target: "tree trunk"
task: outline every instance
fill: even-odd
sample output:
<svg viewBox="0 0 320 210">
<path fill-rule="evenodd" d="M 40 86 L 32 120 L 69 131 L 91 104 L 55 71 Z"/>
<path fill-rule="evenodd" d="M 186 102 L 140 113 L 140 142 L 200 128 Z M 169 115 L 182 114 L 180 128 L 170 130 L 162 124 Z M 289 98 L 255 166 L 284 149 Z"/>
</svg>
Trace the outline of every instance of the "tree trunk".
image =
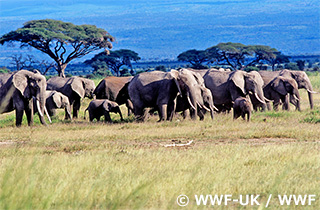
<svg viewBox="0 0 320 210">
<path fill-rule="evenodd" d="M 57 69 L 59 78 L 60 77 L 66 78 L 64 77 L 66 77 L 65 74 L 65 70 L 67 66 L 67 64 L 59 64 L 58 62 L 58 68 Z"/>
</svg>

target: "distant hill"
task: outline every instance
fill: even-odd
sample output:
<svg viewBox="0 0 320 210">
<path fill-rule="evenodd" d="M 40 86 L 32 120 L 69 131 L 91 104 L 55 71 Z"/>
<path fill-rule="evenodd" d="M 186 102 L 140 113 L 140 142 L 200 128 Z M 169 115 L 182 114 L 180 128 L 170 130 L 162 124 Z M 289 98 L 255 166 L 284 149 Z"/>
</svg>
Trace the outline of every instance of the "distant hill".
<svg viewBox="0 0 320 210">
<path fill-rule="evenodd" d="M 40 1 L 9 0 L 11 1 L 0 1 L 0 35 L 21 27 L 24 22 L 35 19 L 49 18 L 72 22 L 76 24 L 93 24 L 105 29 L 118 39 L 114 44 L 114 49 L 130 49 L 138 52 L 142 59 L 149 60 L 175 59 L 178 54 L 189 49 L 204 49 L 222 42 L 239 42 L 245 44 L 261 44 L 271 46 L 289 55 L 300 54 L 320 54 L 320 2 L 315 0 L 302 1 L 292 0 L 279 1 L 275 0 L 265 1 L 255 0 L 251 1 L 245 0 L 223 0 L 219 1 L 183 0 L 156 0 L 142 1 L 120 0 L 116 1 L 106 0 L 99 0 L 95 1 L 81 0 L 76 1 L 70 0 Z M 19 53 L 21 49 L 0 46 L 0 66 L 8 63 L 7 56 L 13 53 Z M 48 58 L 41 53 L 25 50 L 22 53 L 31 53 L 42 58 Z M 89 55 L 86 59 L 94 55 Z"/>
</svg>

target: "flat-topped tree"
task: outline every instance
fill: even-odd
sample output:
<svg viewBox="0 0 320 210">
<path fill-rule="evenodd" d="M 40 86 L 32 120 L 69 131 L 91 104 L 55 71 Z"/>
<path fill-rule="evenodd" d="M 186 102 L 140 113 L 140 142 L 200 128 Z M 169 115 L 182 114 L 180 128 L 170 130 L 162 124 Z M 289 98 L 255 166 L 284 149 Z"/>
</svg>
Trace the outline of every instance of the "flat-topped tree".
<svg viewBox="0 0 320 210">
<path fill-rule="evenodd" d="M 94 72 L 96 72 L 100 69 L 105 69 L 107 68 L 113 71 L 114 75 L 119 76 L 120 76 L 120 68 L 123 66 L 127 66 L 131 68 L 131 72 L 129 73 L 133 74 L 133 70 L 131 61 L 135 61 L 136 62 L 141 59 L 138 54 L 134 51 L 127 49 L 119 49 L 121 50 L 110 51 L 110 53 L 102 52 L 96 55 L 91 59 L 85 61 L 85 64 L 91 65 L 94 69 Z"/>
<path fill-rule="evenodd" d="M 201 50 L 191 49 L 193 50 L 190 50 L 183 52 L 177 56 L 178 61 L 185 61 L 190 63 L 194 69 L 200 69 L 207 68 L 202 64 L 210 61 L 210 57 L 209 59 L 208 55 L 207 51 Z"/>
<path fill-rule="evenodd" d="M 278 51 L 274 48 L 264 45 L 246 45 L 239 43 L 226 42 L 228 43 L 220 43 L 214 46 L 207 49 L 208 56 L 211 60 L 216 62 L 221 65 L 228 65 L 234 70 L 241 70 L 247 67 L 261 62 L 265 62 L 270 63 L 272 59 L 276 59 L 276 54 Z"/>
<path fill-rule="evenodd" d="M 64 71 L 67 66 L 73 59 L 81 57 L 91 52 L 101 49 L 111 49 L 114 38 L 106 31 L 93 25 L 77 25 L 67 22 L 49 19 L 43 20 L 35 20 L 26 22 L 23 27 L 3 35 L 0 39 L 0 44 L 3 44 L 7 42 L 15 42 L 13 41 L 21 42 L 21 47 L 26 46 L 31 46 L 49 55 L 57 64 L 57 70 L 60 77 L 65 77 Z"/>
</svg>

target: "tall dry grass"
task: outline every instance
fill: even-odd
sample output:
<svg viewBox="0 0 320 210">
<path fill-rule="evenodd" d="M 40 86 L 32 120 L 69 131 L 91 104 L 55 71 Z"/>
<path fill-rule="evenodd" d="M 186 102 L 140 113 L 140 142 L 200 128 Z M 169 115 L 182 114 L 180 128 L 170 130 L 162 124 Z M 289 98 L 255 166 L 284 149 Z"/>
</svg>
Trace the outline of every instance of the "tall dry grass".
<svg viewBox="0 0 320 210">
<path fill-rule="evenodd" d="M 30 128 L 24 125 L 20 128 L 14 127 L 14 117 L 12 113 L 0 116 L 0 209 L 180 209 L 175 200 L 179 194 L 189 195 L 190 203 L 185 209 L 208 208 L 204 206 L 196 206 L 194 194 L 233 194 L 234 196 L 250 194 L 260 194 L 260 204 L 265 204 L 269 194 L 317 194 L 316 201 L 310 206 L 281 206 L 276 199 L 272 199 L 269 209 L 319 209 L 320 167 L 320 130 L 317 122 L 320 118 L 320 95 L 314 95 L 316 109 L 310 111 L 306 92 L 301 90 L 303 112 L 292 111 L 288 112 L 281 111 L 277 112 L 271 111 L 253 114 L 252 121 L 248 123 L 240 119 L 233 121 L 231 113 L 216 115 L 213 121 L 207 116 L 204 121 L 183 120 L 179 116 L 171 122 L 157 123 L 157 116 L 151 117 L 146 123 L 136 123 L 130 118 L 124 123 L 119 123 L 119 116 L 112 114 L 115 124 L 91 123 L 82 119 L 83 111 L 90 101 L 84 100 L 81 109 L 80 118 L 70 122 L 64 122 L 62 110 L 53 120 L 54 124 L 47 127 L 39 125 L 37 118 L 34 126 Z M 190 147 L 164 147 L 165 144 L 171 144 L 174 140 L 184 142 L 193 141 Z M 235 203 L 227 206 L 220 206 L 214 208 L 227 209 L 233 208 L 242 209 L 259 209 L 258 205 L 243 207 Z M 309 78 L 313 81 L 319 81 L 319 76 Z M 314 85 L 317 92 L 319 87 Z M 127 111 L 122 107 L 123 113 Z"/>
</svg>

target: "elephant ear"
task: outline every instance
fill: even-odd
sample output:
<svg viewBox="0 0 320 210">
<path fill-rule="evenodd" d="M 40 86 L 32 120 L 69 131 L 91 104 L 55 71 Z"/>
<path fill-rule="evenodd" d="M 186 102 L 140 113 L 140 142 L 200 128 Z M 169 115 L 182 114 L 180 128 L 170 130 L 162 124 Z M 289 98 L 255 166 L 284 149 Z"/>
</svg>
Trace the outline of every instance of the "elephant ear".
<svg viewBox="0 0 320 210">
<path fill-rule="evenodd" d="M 110 111 L 112 108 L 112 104 L 107 100 L 106 99 L 103 103 L 103 107 L 106 111 L 110 112 Z"/>
<path fill-rule="evenodd" d="M 79 78 L 76 77 L 75 76 L 71 82 L 71 86 L 72 90 L 78 94 L 81 98 L 84 98 L 85 94 L 84 82 Z"/>
<path fill-rule="evenodd" d="M 171 70 L 168 74 L 170 75 L 170 79 L 171 77 L 174 81 L 174 83 L 175 83 L 178 90 L 181 96 L 182 96 L 182 93 L 179 80 L 179 72 L 175 70 Z"/>
<path fill-rule="evenodd" d="M 237 87 L 241 90 L 244 95 L 246 95 L 245 86 L 245 80 L 244 76 L 245 77 L 244 73 L 239 71 L 236 71 L 232 74 L 231 74 L 230 78 L 236 87 Z"/>
<path fill-rule="evenodd" d="M 62 99 L 60 94 L 56 92 L 52 94 L 52 98 L 56 106 L 59 108 L 61 107 L 62 103 L 61 104 Z"/>
<path fill-rule="evenodd" d="M 13 79 L 12 79 L 14 87 L 19 90 L 19 91 L 22 95 L 25 98 L 29 99 L 31 96 L 30 89 L 29 91 L 28 84 L 28 77 L 30 77 L 27 73 L 23 73 L 26 71 L 24 70 L 22 70 L 13 75 Z"/>
<path fill-rule="evenodd" d="M 283 79 L 278 77 L 279 78 L 274 79 L 274 80 L 271 85 L 272 89 L 282 95 L 286 95 L 287 93 Z"/>
</svg>

